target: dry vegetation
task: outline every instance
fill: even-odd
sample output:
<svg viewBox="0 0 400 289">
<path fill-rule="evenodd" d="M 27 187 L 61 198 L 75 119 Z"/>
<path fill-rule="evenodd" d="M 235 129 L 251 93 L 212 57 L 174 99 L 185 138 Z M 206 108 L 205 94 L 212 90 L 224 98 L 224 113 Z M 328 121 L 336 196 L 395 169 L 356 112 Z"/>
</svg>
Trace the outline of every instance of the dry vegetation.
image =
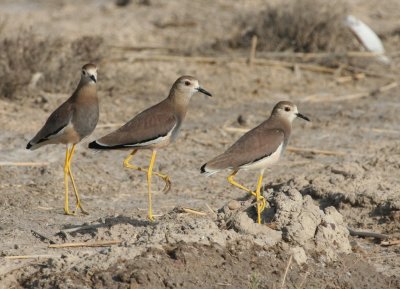
<svg viewBox="0 0 400 289">
<path fill-rule="evenodd" d="M 103 39 L 100 37 L 82 37 L 70 43 L 66 43 L 62 38 L 52 37 L 41 38 L 32 32 L 32 30 L 23 30 L 15 34 L 15 37 L 5 38 L 0 41 L 0 51 L 2 51 L 0 58 L 0 97 L 8 99 L 20 99 L 37 91 L 36 88 L 51 92 L 63 92 L 71 88 L 76 81 L 76 72 L 83 63 L 90 61 L 97 62 L 101 59 Z"/>
<path fill-rule="evenodd" d="M 282 51 L 305 52 L 338 52 L 347 50 L 353 46 L 352 37 L 350 33 L 343 24 L 343 20 L 348 13 L 348 7 L 346 3 L 340 0 L 331 1 L 319 0 L 286 0 L 275 6 L 269 6 L 255 17 L 252 15 L 246 15 L 241 21 L 242 30 L 232 39 L 228 41 L 229 45 L 233 48 L 246 48 L 251 46 L 251 39 L 253 35 L 258 36 L 259 42 L 258 49 L 264 51 Z"/>
</svg>

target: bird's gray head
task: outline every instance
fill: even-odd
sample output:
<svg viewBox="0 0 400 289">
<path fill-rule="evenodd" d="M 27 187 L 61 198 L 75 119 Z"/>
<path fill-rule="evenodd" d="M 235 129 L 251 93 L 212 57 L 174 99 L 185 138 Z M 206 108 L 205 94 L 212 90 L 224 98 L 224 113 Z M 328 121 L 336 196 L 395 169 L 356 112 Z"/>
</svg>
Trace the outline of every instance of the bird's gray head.
<svg viewBox="0 0 400 289">
<path fill-rule="evenodd" d="M 307 121 L 311 120 L 307 117 L 298 112 L 297 106 L 294 104 L 288 101 L 282 101 L 278 103 L 277 103 L 273 109 L 272 114 L 272 115 L 277 116 L 283 117 L 291 122 L 297 117 L 301 118 Z"/>
<path fill-rule="evenodd" d="M 191 76 L 182 76 L 176 80 L 171 90 L 175 95 L 178 91 L 178 93 L 182 95 L 182 94 L 187 96 L 190 98 L 194 93 L 199 92 L 200 92 L 209 96 L 212 96 L 211 93 L 200 87 L 199 82 L 197 79 Z"/>
<path fill-rule="evenodd" d="M 97 81 L 97 67 L 95 64 L 89 63 L 87 64 L 86 64 L 82 67 L 81 76 L 81 81 L 83 81 L 86 83 L 95 84 Z"/>
</svg>

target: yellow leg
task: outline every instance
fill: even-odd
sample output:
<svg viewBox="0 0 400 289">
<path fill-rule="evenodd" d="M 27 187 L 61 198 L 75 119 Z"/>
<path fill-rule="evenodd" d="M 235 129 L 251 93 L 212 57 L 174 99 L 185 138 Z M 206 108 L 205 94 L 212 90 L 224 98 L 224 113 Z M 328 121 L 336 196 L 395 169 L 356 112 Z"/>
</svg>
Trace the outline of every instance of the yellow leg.
<svg viewBox="0 0 400 289">
<path fill-rule="evenodd" d="M 137 152 L 138 150 L 136 149 L 131 152 L 131 153 L 124 161 L 123 163 L 124 167 L 147 173 L 148 173 L 148 170 L 131 164 L 129 162 L 132 158 Z M 171 184 L 170 177 L 167 175 L 157 172 L 153 172 L 151 173 L 163 179 L 165 183 L 165 185 L 163 191 L 164 193 L 168 192 L 171 188 Z"/>
<path fill-rule="evenodd" d="M 148 217 L 150 221 L 154 221 L 154 219 L 152 211 L 152 207 L 151 188 L 151 183 L 152 171 L 153 167 L 156 157 L 156 150 L 153 150 L 149 166 L 147 173 L 148 191 Z"/>
<path fill-rule="evenodd" d="M 261 190 L 263 175 L 263 173 L 261 173 L 259 177 L 256 190 L 257 208 L 257 220 L 258 224 L 261 224 L 261 213 L 265 207 L 265 205 L 263 209 L 262 206 L 263 205 L 259 202 L 261 199 L 260 190 Z M 265 201 L 265 199 L 266 198 L 262 197 L 264 200 L 262 201 Z"/>
<path fill-rule="evenodd" d="M 72 157 L 74 153 L 76 145 L 74 144 L 71 149 L 70 152 L 68 160 L 68 171 L 71 181 L 74 191 L 76 199 L 76 203 L 75 212 L 78 208 L 80 209 L 82 213 L 87 214 L 89 213 L 82 207 L 79 195 L 74 179 L 71 169 L 71 163 Z"/>
<path fill-rule="evenodd" d="M 65 194 L 64 211 L 66 215 L 74 215 L 74 213 L 71 213 L 69 210 L 68 190 L 68 184 L 69 166 L 69 159 L 70 153 L 68 145 L 67 145 L 65 162 L 64 167 L 64 176 Z"/>
<path fill-rule="evenodd" d="M 257 193 L 256 193 L 240 184 L 235 181 L 234 178 L 236 175 L 238 171 L 236 170 L 237 171 L 233 171 L 231 175 L 229 175 L 227 179 L 229 183 L 251 194 L 257 198 L 257 201 L 261 201 L 261 204 L 257 204 L 257 206 L 260 206 L 260 213 L 265 209 L 266 205 L 266 201 L 264 197 L 260 195 L 258 199 L 257 197 Z"/>
</svg>

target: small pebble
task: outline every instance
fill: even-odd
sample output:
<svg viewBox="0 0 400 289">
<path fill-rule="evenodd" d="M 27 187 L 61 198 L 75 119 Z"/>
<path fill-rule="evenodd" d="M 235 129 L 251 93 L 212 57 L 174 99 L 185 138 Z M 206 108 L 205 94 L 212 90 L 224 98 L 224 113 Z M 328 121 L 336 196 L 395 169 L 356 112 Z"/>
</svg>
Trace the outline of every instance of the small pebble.
<svg viewBox="0 0 400 289">
<path fill-rule="evenodd" d="M 239 115 L 237 119 L 238 124 L 242 126 L 246 126 L 248 124 L 248 120 L 247 117 L 243 116 L 244 115 Z"/>
<path fill-rule="evenodd" d="M 241 206 L 240 202 L 236 201 L 237 200 L 233 200 L 228 203 L 228 208 L 231 210 L 236 210 L 240 208 Z"/>
</svg>

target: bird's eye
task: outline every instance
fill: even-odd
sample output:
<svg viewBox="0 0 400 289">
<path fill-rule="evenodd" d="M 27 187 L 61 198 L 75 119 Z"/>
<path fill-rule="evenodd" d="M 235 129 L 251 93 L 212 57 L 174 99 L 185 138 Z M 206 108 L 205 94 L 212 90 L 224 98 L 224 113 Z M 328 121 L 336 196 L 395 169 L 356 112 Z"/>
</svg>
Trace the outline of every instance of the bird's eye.
<svg viewBox="0 0 400 289">
<path fill-rule="evenodd" d="M 185 81 L 185 85 L 188 86 L 191 84 L 190 81 Z"/>
<path fill-rule="evenodd" d="M 291 110 L 290 107 L 285 107 L 285 111 L 289 112 Z"/>
<path fill-rule="evenodd" d="M 85 75 L 86 75 L 86 71 L 84 70 L 82 70 L 82 74 Z"/>
</svg>

